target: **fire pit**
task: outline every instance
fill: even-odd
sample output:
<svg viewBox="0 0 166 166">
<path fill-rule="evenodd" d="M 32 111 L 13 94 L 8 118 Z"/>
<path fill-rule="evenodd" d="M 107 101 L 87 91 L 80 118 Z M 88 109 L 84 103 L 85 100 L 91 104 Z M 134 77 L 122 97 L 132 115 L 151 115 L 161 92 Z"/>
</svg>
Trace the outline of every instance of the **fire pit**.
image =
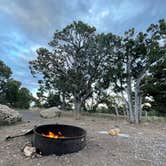
<svg viewBox="0 0 166 166">
<path fill-rule="evenodd" d="M 34 128 L 33 131 L 34 133 L 32 143 L 35 148 L 36 146 L 37 151 L 41 152 L 42 155 L 46 155 L 53 154 L 59 155 L 69 153 L 76 152 L 82 149 L 86 144 L 86 131 L 83 129 L 78 127 L 67 125 L 53 124 L 49 124 L 47 125 L 42 125 Z"/>
</svg>

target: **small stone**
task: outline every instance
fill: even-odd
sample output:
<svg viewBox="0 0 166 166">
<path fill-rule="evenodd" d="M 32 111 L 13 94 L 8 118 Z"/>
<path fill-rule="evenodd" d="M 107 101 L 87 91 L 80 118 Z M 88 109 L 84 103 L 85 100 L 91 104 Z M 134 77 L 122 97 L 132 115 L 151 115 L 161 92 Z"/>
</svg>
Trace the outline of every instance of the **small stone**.
<svg viewBox="0 0 166 166">
<path fill-rule="evenodd" d="M 41 158 L 42 156 L 42 155 L 37 153 L 36 156 L 37 158 Z"/>
<path fill-rule="evenodd" d="M 36 148 L 28 145 L 26 145 L 23 150 L 24 154 L 26 157 L 30 157 L 34 155 L 36 152 Z"/>
</svg>

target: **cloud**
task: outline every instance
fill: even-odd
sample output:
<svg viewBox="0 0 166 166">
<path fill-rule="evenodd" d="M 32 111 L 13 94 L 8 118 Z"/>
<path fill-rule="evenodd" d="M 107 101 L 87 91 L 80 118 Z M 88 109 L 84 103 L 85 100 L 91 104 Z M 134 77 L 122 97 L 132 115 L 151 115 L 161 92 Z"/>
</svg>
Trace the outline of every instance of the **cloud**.
<svg viewBox="0 0 166 166">
<path fill-rule="evenodd" d="M 0 31 L 0 49 L 1 51 L 0 58 L 12 68 L 14 74 L 13 75 L 14 78 L 20 80 L 25 86 L 29 88 L 34 92 L 37 87 L 37 83 L 36 79 L 33 79 L 30 73 L 28 65 L 29 61 L 35 58 L 36 54 L 35 52 L 36 48 L 43 46 L 47 46 L 47 44 L 51 39 L 53 34 L 57 29 L 61 29 L 75 20 L 81 20 L 87 23 L 96 27 L 98 32 L 112 32 L 118 34 L 123 34 L 125 30 L 134 27 L 139 31 L 145 30 L 147 26 L 158 21 L 160 19 L 166 17 L 165 11 L 166 5 L 166 1 L 164 0 L 117 0 L 71 0 L 73 1 L 65 0 L 26 0 L 0 0 L 0 24 L 1 22 Z"/>
<path fill-rule="evenodd" d="M 48 1 L 42 0 L 30 0 L 26 1 L 22 0 L 17 0 L 13 1 L 9 0 L 4 0 L 1 4 L 0 10 L 10 16 L 20 28 L 23 32 L 27 34 L 29 38 L 36 41 L 45 40 L 51 37 L 53 32 L 55 29 L 59 29 L 72 22 L 73 20 L 78 18 L 82 13 L 83 12 L 87 10 L 88 6 L 82 1 L 81 2 L 74 0 L 70 4 L 68 0 L 58 1 L 60 0 L 46 0 Z"/>
<path fill-rule="evenodd" d="M 72 2 L 65 0 L 46 0 L 30 0 L 26 1 L 22 0 L 13 0 L 15 1 L 7 0 L 1 0 L 0 11 L 7 15 L 22 32 L 27 35 L 29 39 L 37 42 L 41 42 L 45 43 L 51 38 L 53 33 L 56 29 L 60 29 L 70 23 L 74 20 L 78 20 L 80 19 L 92 25 L 96 26 L 99 31 L 105 30 L 107 31 L 112 30 L 118 33 L 117 29 L 125 31 L 125 28 L 133 25 L 141 27 L 137 21 L 143 20 L 141 24 L 143 23 L 142 28 L 144 28 L 144 22 L 147 22 L 149 25 L 154 19 L 156 23 L 156 21 L 162 17 L 165 17 L 165 13 L 166 1 L 162 0 L 154 1 L 156 0 L 132 0 L 134 1 L 126 0 L 72 0 Z M 121 26 L 125 24 L 125 27 Z"/>
</svg>

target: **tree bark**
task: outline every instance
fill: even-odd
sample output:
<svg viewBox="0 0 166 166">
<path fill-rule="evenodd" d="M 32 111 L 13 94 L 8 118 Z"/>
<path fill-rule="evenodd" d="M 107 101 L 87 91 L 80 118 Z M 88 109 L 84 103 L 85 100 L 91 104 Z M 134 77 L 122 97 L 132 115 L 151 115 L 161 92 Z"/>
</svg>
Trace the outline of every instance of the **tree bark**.
<svg viewBox="0 0 166 166">
<path fill-rule="evenodd" d="M 132 101 L 133 103 L 130 91 L 128 93 L 129 109 L 129 119 L 130 123 L 134 123 L 134 117 L 133 110 L 133 106 Z"/>
<path fill-rule="evenodd" d="M 132 95 L 132 91 L 131 82 L 132 84 L 131 77 L 131 59 L 129 55 L 128 60 L 128 61 L 126 65 L 127 65 L 127 91 L 128 101 L 129 115 L 129 121 L 130 123 L 134 123 L 133 105 Z"/>
<path fill-rule="evenodd" d="M 74 113 L 75 119 L 80 119 L 81 105 L 81 100 L 75 99 L 74 102 L 75 110 L 74 108 Z"/>
<path fill-rule="evenodd" d="M 66 93 L 62 92 L 62 108 L 61 106 L 62 110 L 65 110 L 65 104 L 66 106 L 65 99 L 65 94 Z"/>
<path fill-rule="evenodd" d="M 126 110 L 123 108 L 122 112 L 123 110 L 123 116 L 126 117 L 127 115 Z"/>
<path fill-rule="evenodd" d="M 139 105 L 140 109 L 139 116 L 139 124 L 141 122 L 142 114 L 142 94 L 140 94 L 140 98 L 139 102 L 140 104 Z"/>
<path fill-rule="evenodd" d="M 148 119 L 148 113 L 149 112 L 145 111 L 145 117 L 147 121 Z"/>
<path fill-rule="evenodd" d="M 137 78 L 135 86 L 135 101 L 134 116 L 135 122 L 136 124 L 140 123 L 141 119 L 142 110 L 141 106 L 142 102 L 141 89 L 141 84 L 140 86 L 142 78 L 144 77 L 144 73 L 140 73 L 142 74 Z"/>
<path fill-rule="evenodd" d="M 128 106 L 129 110 L 129 119 L 130 123 L 134 123 L 134 116 L 133 111 L 134 113 L 133 109 L 133 105 L 132 94 L 131 82 L 131 78 L 128 78 L 127 83 L 127 92 L 128 100 L 128 104 L 129 108 Z"/>
<path fill-rule="evenodd" d="M 140 89 L 139 84 L 140 83 L 136 82 L 135 91 L 135 103 L 134 116 L 135 123 L 138 124 L 139 122 L 140 107 Z"/>
<path fill-rule="evenodd" d="M 123 109 L 123 113 L 125 117 L 127 115 L 129 118 L 129 106 L 128 102 L 124 96 L 123 92 L 121 92 L 121 95 L 123 100 L 125 104 L 125 109 Z"/>
<path fill-rule="evenodd" d="M 119 114 L 117 105 L 115 104 L 114 108 L 115 108 L 116 117 L 119 117 Z"/>
</svg>

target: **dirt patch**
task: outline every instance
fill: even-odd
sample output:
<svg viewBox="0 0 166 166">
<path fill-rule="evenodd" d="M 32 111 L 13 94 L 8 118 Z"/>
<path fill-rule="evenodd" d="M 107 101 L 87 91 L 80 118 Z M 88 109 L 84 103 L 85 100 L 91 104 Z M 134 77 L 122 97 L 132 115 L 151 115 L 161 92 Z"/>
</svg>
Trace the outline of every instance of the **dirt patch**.
<svg viewBox="0 0 166 166">
<path fill-rule="evenodd" d="M 24 123 L 11 126 L 0 127 L 0 165 L 5 166 L 55 166 L 53 165 L 60 166 L 111 166 L 109 165 L 118 166 L 165 166 L 166 160 L 166 124 L 162 123 L 153 124 L 151 123 L 145 123 L 138 126 L 131 125 L 124 121 L 115 121 L 102 118 L 90 117 L 84 117 L 80 120 L 75 120 L 70 117 L 63 117 L 49 120 L 39 118 L 37 114 L 30 123 Z M 28 129 L 33 128 L 34 125 L 46 124 L 49 123 L 55 123 L 76 125 L 86 129 L 87 133 L 87 146 L 81 151 L 77 153 L 70 154 L 59 156 L 59 157 L 54 155 L 41 157 L 31 158 L 26 158 L 21 151 L 25 144 L 30 143 L 30 137 L 21 137 L 15 138 L 9 141 L 5 141 L 4 138 L 9 135 L 17 134 L 24 130 Z M 122 133 L 129 134 L 129 138 L 125 138 L 117 136 L 112 137 L 108 135 L 99 134 L 98 131 L 103 130 L 108 130 L 117 125 L 120 127 Z M 25 119 L 28 119 L 25 114 Z"/>
</svg>

